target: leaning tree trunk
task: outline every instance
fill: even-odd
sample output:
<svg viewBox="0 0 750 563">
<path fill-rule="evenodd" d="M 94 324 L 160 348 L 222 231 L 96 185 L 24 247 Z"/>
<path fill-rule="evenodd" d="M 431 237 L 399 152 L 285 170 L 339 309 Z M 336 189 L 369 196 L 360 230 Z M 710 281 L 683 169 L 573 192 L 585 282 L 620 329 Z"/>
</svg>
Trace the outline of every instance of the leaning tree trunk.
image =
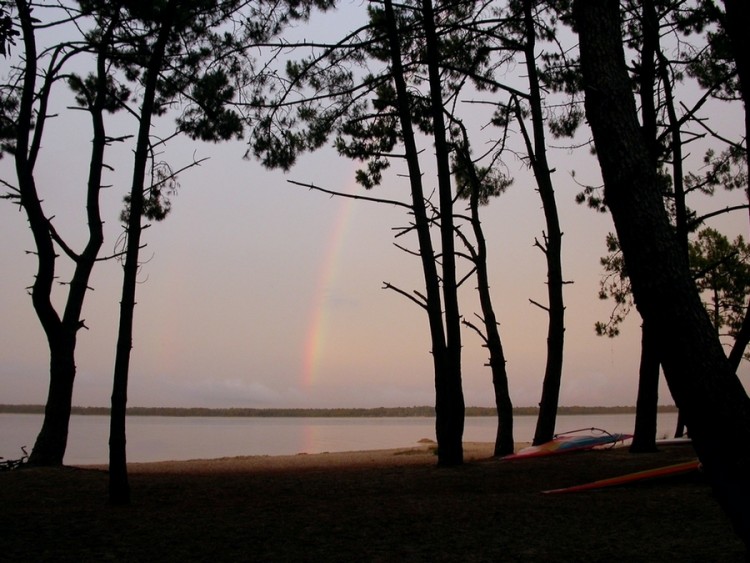
<svg viewBox="0 0 750 563">
<path fill-rule="evenodd" d="M 464 142 L 459 152 L 462 167 L 466 169 L 471 188 L 470 199 L 470 220 L 476 243 L 475 247 L 465 241 L 476 269 L 477 289 L 482 313 L 483 331 L 467 321 L 463 323 L 475 330 L 484 341 L 489 354 L 489 366 L 491 370 L 493 387 L 498 420 L 494 450 L 494 457 L 502 457 L 514 453 L 513 408 L 509 390 L 506 361 L 497 319 L 491 297 L 487 260 L 487 246 L 479 212 L 482 183 L 472 160 L 467 132 L 461 123 L 461 128 Z"/>
<path fill-rule="evenodd" d="M 514 453 L 513 408 L 509 390 L 506 362 L 497 320 L 491 298 L 488 273 L 486 243 L 478 211 L 478 191 L 475 186 L 471 198 L 471 220 L 477 244 L 476 255 L 473 260 L 476 266 L 477 285 L 484 326 L 485 341 L 489 354 L 489 363 L 492 375 L 492 380 L 498 419 L 494 451 L 494 457 L 501 457 Z"/>
<path fill-rule="evenodd" d="M 642 317 L 658 334 L 660 355 L 666 379 L 676 403 L 684 417 L 695 447 L 718 500 L 729 516 L 738 534 L 750 549 L 750 400 L 726 357 L 711 321 L 701 302 L 680 243 L 670 225 L 658 184 L 640 129 L 623 50 L 618 0 L 575 0 L 574 15 L 580 39 L 581 67 L 585 96 L 586 115 L 591 126 L 605 186 L 605 197 L 613 218 L 632 285 L 635 303 Z"/>
<path fill-rule="evenodd" d="M 746 312 L 740 329 L 736 335 L 729 355 L 728 357 L 731 365 L 736 370 L 738 369 L 744 356 L 745 350 L 750 340 L 750 301 L 746 306 Z"/>
<path fill-rule="evenodd" d="M 660 368 L 660 362 L 658 352 L 659 341 L 657 335 L 650 330 L 648 325 L 644 322 L 642 326 L 641 353 L 634 434 L 632 443 L 630 447 L 630 452 L 635 453 L 657 452 L 656 441 L 658 410 L 658 392 Z"/>
<path fill-rule="evenodd" d="M 745 148 L 746 165 L 750 171 L 750 152 L 747 147 L 750 141 L 750 39 L 748 32 L 750 25 L 750 7 L 746 0 L 724 0 L 726 14 L 722 24 L 730 42 L 732 55 L 736 66 L 740 88 L 740 92 L 745 110 L 744 118 Z M 750 184 L 746 189 L 749 202 L 750 200 Z"/>
<path fill-rule="evenodd" d="M 126 452 L 126 415 L 128 380 L 132 345 L 133 325 L 142 224 L 146 170 L 149 157 L 149 142 L 152 117 L 155 111 L 158 79 L 164 62 L 167 44 L 171 34 L 176 7 L 176 0 L 169 0 L 165 8 L 161 26 L 145 72 L 145 80 L 139 127 L 134 157 L 127 227 L 127 243 L 123 271 L 123 281 L 111 403 L 109 474 L 109 503 L 113 505 L 125 505 L 130 503 L 130 489 L 127 471 Z"/>
<path fill-rule="evenodd" d="M 750 171 L 750 152 L 748 145 L 750 141 L 750 54 L 750 38 L 748 32 L 750 24 L 750 9 L 747 0 L 724 0 L 726 16 L 721 24 L 729 38 L 739 80 L 741 94 L 745 111 L 744 116 L 744 130 L 746 169 Z M 750 307 L 749 305 L 740 332 L 736 336 L 730 355 L 730 361 L 734 368 L 738 368 L 743 358 L 744 352 L 750 340 Z M 750 203 L 750 184 L 746 188 L 746 196 Z"/>
</svg>

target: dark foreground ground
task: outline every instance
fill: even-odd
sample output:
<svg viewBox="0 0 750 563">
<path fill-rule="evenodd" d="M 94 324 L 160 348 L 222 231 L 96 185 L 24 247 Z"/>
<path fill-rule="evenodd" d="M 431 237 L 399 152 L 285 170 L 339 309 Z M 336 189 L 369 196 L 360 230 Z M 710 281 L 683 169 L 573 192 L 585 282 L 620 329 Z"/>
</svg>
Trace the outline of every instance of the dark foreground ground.
<svg viewBox="0 0 750 563">
<path fill-rule="evenodd" d="M 465 467 L 436 469 L 434 457 L 423 447 L 412 450 L 251 458 L 135 465 L 130 468 L 133 503 L 128 507 L 106 507 L 107 473 L 92 468 L 28 469 L 0 473 L 0 561 L 478 561 L 727 562 L 744 560 L 743 549 L 699 473 L 619 488 L 564 495 L 544 495 L 539 492 L 695 458 L 689 447 L 669 447 L 656 454 L 633 455 L 622 449 L 513 461 L 490 460 L 488 447 L 475 445 Z"/>
</svg>

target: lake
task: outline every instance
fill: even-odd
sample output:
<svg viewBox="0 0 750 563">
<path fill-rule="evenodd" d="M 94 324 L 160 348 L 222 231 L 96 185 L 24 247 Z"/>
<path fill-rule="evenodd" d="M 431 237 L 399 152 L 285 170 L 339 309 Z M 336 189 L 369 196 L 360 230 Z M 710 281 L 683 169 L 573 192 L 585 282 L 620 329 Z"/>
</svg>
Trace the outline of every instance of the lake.
<svg viewBox="0 0 750 563">
<path fill-rule="evenodd" d="M 434 417 L 326 418 L 284 417 L 275 418 L 253 417 L 185 417 L 129 416 L 128 421 L 128 462 L 199 459 L 254 455 L 280 455 L 413 447 L 423 438 L 435 440 Z M 106 416 L 72 415 L 65 463 L 69 465 L 88 464 L 107 464 L 109 420 Z M 17 459 L 22 456 L 21 446 L 26 446 L 29 453 L 42 424 L 43 415 L 0 413 L 0 458 Z M 557 423 L 557 433 L 586 428 L 599 428 L 611 432 L 633 433 L 634 414 L 607 414 L 603 415 L 559 415 Z M 495 442 L 496 417 L 466 417 L 464 440 L 468 442 Z M 536 416 L 515 416 L 514 433 L 516 442 L 530 442 L 534 435 Z M 677 413 L 659 413 L 657 438 L 673 435 Z"/>
</svg>

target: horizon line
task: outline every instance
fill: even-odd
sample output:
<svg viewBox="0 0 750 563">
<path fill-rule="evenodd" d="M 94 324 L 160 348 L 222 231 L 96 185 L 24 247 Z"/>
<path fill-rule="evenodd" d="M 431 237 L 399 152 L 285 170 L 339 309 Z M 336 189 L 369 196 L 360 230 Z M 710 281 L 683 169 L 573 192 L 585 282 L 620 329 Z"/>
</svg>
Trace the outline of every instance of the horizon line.
<svg viewBox="0 0 750 563">
<path fill-rule="evenodd" d="M 163 407 L 143 407 L 137 406 L 127 407 L 127 414 L 135 416 L 141 415 L 170 416 L 286 416 L 337 416 L 341 417 L 370 415 L 379 416 L 434 416 L 434 406 L 420 405 L 420 406 L 382 407 Z M 558 407 L 558 414 L 630 414 L 636 412 L 636 407 L 631 405 L 603 406 L 565 405 Z M 44 414 L 45 405 L 37 404 L 0 404 L 0 413 L 31 414 Z M 73 406 L 70 414 L 108 415 L 111 407 L 94 406 Z M 467 406 L 465 416 L 494 416 L 497 411 L 496 407 L 476 406 Z M 513 415 L 535 415 L 540 411 L 538 406 L 513 407 Z M 676 405 L 657 405 L 658 412 L 677 412 Z"/>
</svg>

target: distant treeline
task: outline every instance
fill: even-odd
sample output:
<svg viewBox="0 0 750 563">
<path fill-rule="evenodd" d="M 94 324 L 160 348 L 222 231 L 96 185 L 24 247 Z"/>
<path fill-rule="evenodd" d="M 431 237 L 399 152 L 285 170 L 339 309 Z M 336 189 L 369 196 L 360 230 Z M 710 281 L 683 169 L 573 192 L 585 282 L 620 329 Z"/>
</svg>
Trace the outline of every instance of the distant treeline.
<svg viewBox="0 0 750 563">
<path fill-rule="evenodd" d="M 158 407 L 131 407 L 127 409 L 128 415 L 133 416 L 211 417 L 434 417 L 434 406 L 413 406 L 411 407 L 345 408 L 295 409 L 283 408 L 180 408 Z M 562 415 L 617 414 L 628 414 L 635 413 L 635 407 L 629 406 L 605 407 L 563 406 L 558 408 L 558 413 Z M 44 412 L 44 405 L 0 405 L 0 413 L 40 414 Z M 106 407 L 72 407 L 72 413 L 78 415 L 109 415 L 110 409 Z M 465 416 L 496 416 L 496 410 L 490 407 L 467 407 Z M 516 416 L 534 416 L 538 414 L 538 407 L 517 407 L 512 410 Z M 676 412 L 676 406 L 659 406 L 659 412 Z"/>
</svg>

